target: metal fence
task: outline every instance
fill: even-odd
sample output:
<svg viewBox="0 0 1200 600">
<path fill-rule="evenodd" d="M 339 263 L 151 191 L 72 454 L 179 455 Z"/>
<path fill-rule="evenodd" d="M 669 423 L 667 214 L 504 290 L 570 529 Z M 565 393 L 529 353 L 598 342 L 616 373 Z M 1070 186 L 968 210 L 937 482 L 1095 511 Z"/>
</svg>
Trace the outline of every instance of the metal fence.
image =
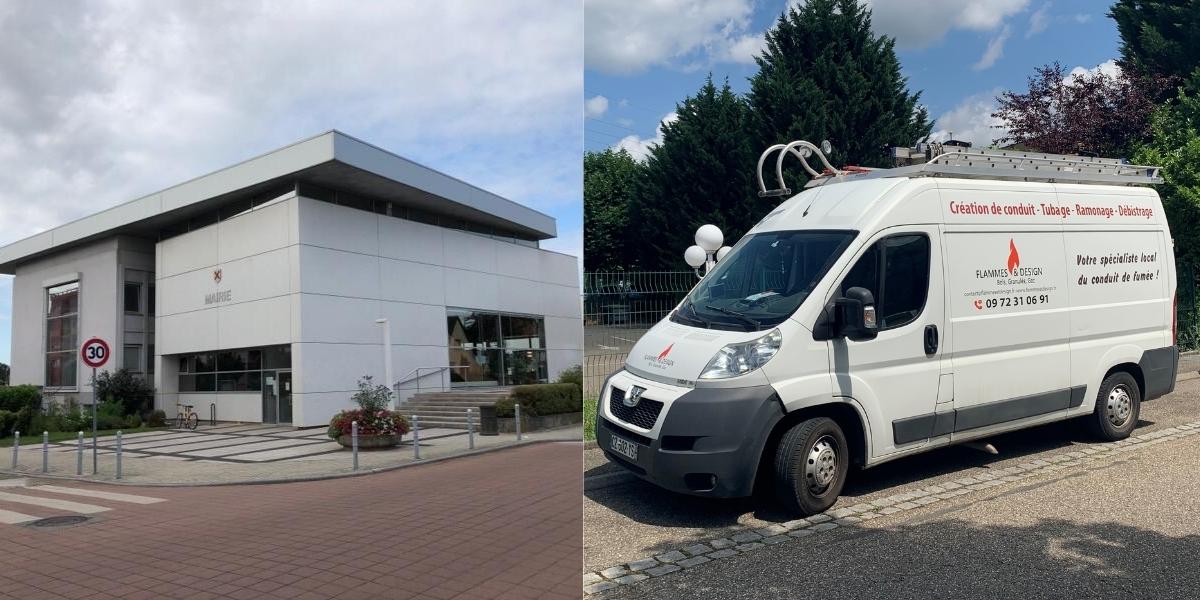
<svg viewBox="0 0 1200 600">
<path fill-rule="evenodd" d="M 583 280 L 585 339 L 584 392 L 588 397 L 598 395 L 604 379 L 621 368 L 630 349 L 646 330 L 669 313 L 691 289 L 698 280 L 692 271 L 649 272 L 637 271 L 586 272 Z"/>
</svg>

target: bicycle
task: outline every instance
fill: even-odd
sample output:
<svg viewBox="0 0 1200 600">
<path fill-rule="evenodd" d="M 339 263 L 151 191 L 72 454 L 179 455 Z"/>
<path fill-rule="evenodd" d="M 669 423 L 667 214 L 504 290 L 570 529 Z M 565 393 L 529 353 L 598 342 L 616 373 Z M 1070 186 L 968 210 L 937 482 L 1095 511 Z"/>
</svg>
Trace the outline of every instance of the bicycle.
<svg viewBox="0 0 1200 600">
<path fill-rule="evenodd" d="M 181 429 L 186 428 L 193 431 L 197 428 L 199 420 L 198 414 L 193 409 L 195 405 L 177 404 L 177 409 L 176 428 Z"/>
</svg>

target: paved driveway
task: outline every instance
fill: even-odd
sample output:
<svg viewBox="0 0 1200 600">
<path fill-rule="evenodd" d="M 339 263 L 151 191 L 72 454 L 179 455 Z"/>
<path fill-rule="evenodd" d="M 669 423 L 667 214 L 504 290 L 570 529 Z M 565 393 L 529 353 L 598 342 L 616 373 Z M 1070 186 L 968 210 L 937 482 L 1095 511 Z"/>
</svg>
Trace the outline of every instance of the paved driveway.
<svg viewBox="0 0 1200 600">
<path fill-rule="evenodd" d="M 580 443 L 539 444 L 363 477 L 286 484 L 187 488 L 145 488 L 54 482 L 50 488 L 34 480 L 26 488 L 10 479 L 0 492 L 0 597 L 24 600 L 85 598 L 160 599 L 270 599 L 389 598 L 404 599 L 579 598 L 581 583 Z M 86 524 L 57 528 L 30 527 L 33 518 L 74 515 L 92 517 Z"/>
<path fill-rule="evenodd" d="M 175 430 L 137 433 L 123 436 L 123 451 L 128 458 L 155 458 L 170 460 L 220 462 L 248 464 L 303 460 L 342 451 L 341 446 L 327 436 L 325 427 L 300 429 L 260 424 L 220 424 L 216 426 L 199 426 L 195 431 Z M 435 444 L 440 440 L 466 435 L 466 431 L 451 429 L 422 429 L 421 434 L 421 445 Z M 116 442 L 115 435 L 98 438 L 98 447 L 107 453 L 115 450 Z M 62 453 L 76 452 L 76 441 L 67 441 L 54 444 L 54 451 Z M 90 438 L 85 438 L 85 448 L 90 452 Z M 411 435 L 405 441 L 411 443 Z"/>
<path fill-rule="evenodd" d="M 1063 484 L 1078 496 L 1061 511 L 1042 510 L 1046 523 L 1020 526 L 998 519 L 947 530 L 965 540 L 977 534 L 980 545 L 966 540 L 947 546 L 944 553 L 925 548 L 907 548 L 898 537 L 884 555 L 898 563 L 805 562 L 809 543 L 788 535 L 797 525 L 765 499 L 715 501 L 670 493 L 638 480 L 585 492 L 585 570 L 608 572 L 619 577 L 636 573 L 620 566 L 661 555 L 684 562 L 684 571 L 666 575 L 661 586 L 657 579 L 619 588 L 605 593 L 621 597 L 673 597 L 677 594 L 728 597 L 749 589 L 762 590 L 765 597 L 787 597 L 774 591 L 799 589 L 791 586 L 791 580 L 833 585 L 832 580 L 783 575 L 774 566 L 775 550 L 766 555 L 742 552 L 780 542 L 781 551 L 796 553 L 797 559 L 780 567 L 793 573 L 820 566 L 844 569 L 851 584 L 856 578 L 871 578 L 870 570 L 887 570 L 905 584 L 943 574 L 938 565 L 961 565 L 969 572 L 986 566 L 984 562 L 967 560 L 980 552 L 989 553 L 988 542 L 997 531 L 1011 535 L 1036 533 L 1041 527 L 1062 532 L 1071 527 L 1062 523 L 1064 515 L 1102 515 L 1134 528 L 1175 513 L 1181 503 L 1194 513 L 1195 495 L 1186 491 L 1200 469 L 1200 457 L 1176 449 L 1180 445 L 1195 447 L 1200 436 L 1190 435 L 1143 448 L 1138 444 L 1123 447 L 1162 462 L 1174 471 L 1174 481 L 1163 473 L 1121 459 L 1120 466 L 1091 473 L 1096 467 L 1105 466 L 1113 444 L 1096 443 L 1071 423 L 1062 423 L 997 437 L 991 440 L 1001 453 L 995 457 L 966 447 L 951 447 L 887 464 L 855 474 L 831 515 L 853 517 L 861 509 L 877 511 L 871 526 L 896 525 L 912 509 L 921 514 L 925 501 L 941 509 L 952 502 L 973 506 L 982 491 L 999 481 L 1012 490 L 1022 484 L 1019 481 L 1059 470 L 1071 475 Z M 1175 393 L 1144 405 L 1136 436 L 1151 443 L 1161 439 L 1152 436 L 1200 421 L 1200 379 L 1179 382 Z M 1098 532 L 1105 527 L 1092 523 L 1078 533 L 1117 543 L 1184 535 L 1182 541 L 1162 538 L 1166 548 L 1193 548 L 1200 557 L 1200 546 L 1195 546 L 1200 524 L 1184 519 L 1180 529 L 1132 532 L 1108 526 L 1106 537 Z M 1034 487 L 1023 500 L 1026 508 L 1011 508 L 1002 501 L 992 502 L 982 511 L 991 514 L 1012 514 L 997 511 L 1028 511 L 1044 502 L 1059 502 L 1052 496 L 1039 496 Z M 1133 471 L 1142 481 L 1149 502 L 1135 502 L 1115 495 Z M 588 450 L 585 474 L 596 476 L 612 472 L 595 450 Z M 1053 562 L 1021 562 L 1020 552 L 1012 548 L 1014 565 L 1037 572 Z M 690 561 L 689 549 L 721 552 L 714 559 Z M 908 558 L 933 557 L 934 564 L 911 564 L 907 575 L 900 575 Z M 758 571 L 750 580 L 731 570 L 733 564 Z M 637 566 L 662 567 L 660 572 L 675 569 L 650 560 Z M 850 584 L 863 598 L 877 594 Z M 973 485 L 962 499 L 950 494 Z M 1164 576 L 1157 568 L 1145 571 L 1155 576 Z M 668 579 L 674 594 L 665 594 Z M 992 558 L 1007 560 L 1003 551 Z M 1084 471 L 1073 465 L 1087 463 Z"/>
</svg>

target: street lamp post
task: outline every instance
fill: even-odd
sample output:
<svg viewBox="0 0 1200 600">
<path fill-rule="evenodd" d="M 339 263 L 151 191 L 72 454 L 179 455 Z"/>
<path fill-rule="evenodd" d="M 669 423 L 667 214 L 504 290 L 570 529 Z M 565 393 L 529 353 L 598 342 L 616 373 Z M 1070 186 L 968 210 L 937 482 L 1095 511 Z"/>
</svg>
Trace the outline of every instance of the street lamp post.
<svg viewBox="0 0 1200 600">
<path fill-rule="evenodd" d="M 392 348 L 391 341 L 390 324 L 388 318 L 378 318 L 375 323 L 382 326 L 383 332 L 383 346 L 384 376 L 387 387 L 389 391 L 389 398 L 393 391 L 394 385 L 392 367 Z M 397 400 L 397 409 L 399 409 Z"/>
<path fill-rule="evenodd" d="M 696 245 L 689 247 L 684 254 L 685 261 L 695 270 L 698 278 L 703 278 L 731 249 L 727 246 L 723 246 L 724 239 L 722 231 L 716 226 L 711 224 L 707 224 L 700 227 L 696 232 L 694 238 Z M 699 273 L 699 269 L 704 266 L 704 274 Z"/>
</svg>

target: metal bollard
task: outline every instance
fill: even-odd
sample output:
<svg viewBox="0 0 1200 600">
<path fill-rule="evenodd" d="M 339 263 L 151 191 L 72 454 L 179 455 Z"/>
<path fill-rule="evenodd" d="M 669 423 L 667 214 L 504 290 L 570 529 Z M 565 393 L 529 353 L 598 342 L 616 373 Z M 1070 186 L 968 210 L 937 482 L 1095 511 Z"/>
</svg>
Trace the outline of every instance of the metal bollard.
<svg viewBox="0 0 1200 600">
<path fill-rule="evenodd" d="M 516 437 L 517 441 L 522 441 L 521 422 L 521 407 L 519 403 L 514 404 L 515 418 L 515 425 Z"/>
<path fill-rule="evenodd" d="M 83 472 L 84 435 L 82 431 L 79 431 L 77 438 L 77 476 L 82 476 Z"/>
<path fill-rule="evenodd" d="M 14 431 L 14 442 L 12 448 L 12 468 L 15 472 L 18 466 L 18 461 L 20 441 L 20 431 Z"/>
<path fill-rule="evenodd" d="M 473 408 L 467 408 L 467 422 L 469 445 L 469 449 L 475 449 L 474 431 Z"/>
<path fill-rule="evenodd" d="M 358 454 L 358 426 L 357 421 L 352 421 L 352 434 L 351 432 L 352 441 L 353 470 L 357 471 L 359 467 Z"/>
<path fill-rule="evenodd" d="M 43 434 L 42 455 L 42 473 L 48 473 L 48 432 L 44 430 Z"/>
<path fill-rule="evenodd" d="M 415 415 L 413 417 L 413 430 L 412 428 L 413 436 L 414 458 L 419 461 L 420 457 L 419 432 L 420 428 L 419 423 L 419 416 Z"/>
<path fill-rule="evenodd" d="M 115 479 L 122 479 L 122 431 L 118 430 L 116 433 L 116 472 Z"/>
</svg>

